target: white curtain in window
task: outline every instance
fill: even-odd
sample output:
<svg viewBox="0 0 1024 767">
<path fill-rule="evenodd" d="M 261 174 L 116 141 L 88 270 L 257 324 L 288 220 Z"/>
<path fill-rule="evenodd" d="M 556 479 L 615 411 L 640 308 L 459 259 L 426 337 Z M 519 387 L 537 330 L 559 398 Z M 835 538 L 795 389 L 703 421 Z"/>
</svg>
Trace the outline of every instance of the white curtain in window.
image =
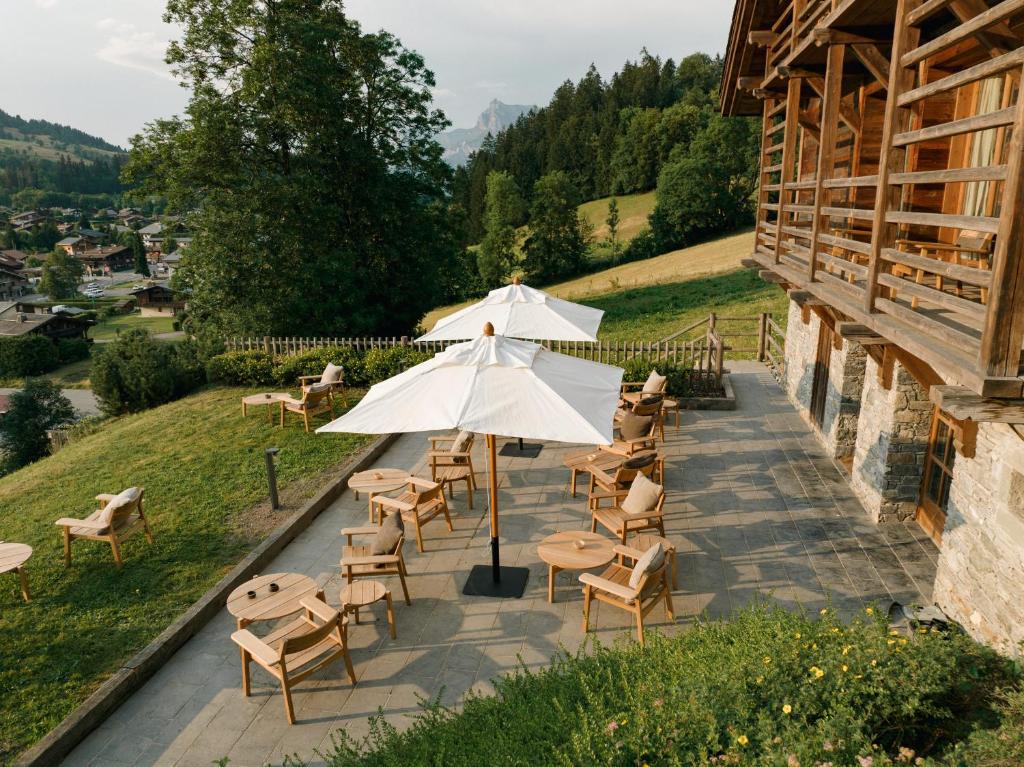
<svg viewBox="0 0 1024 767">
<path fill-rule="evenodd" d="M 997 135 L 997 129 L 992 128 L 972 134 L 968 164 L 972 167 L 990 166 L 994 161 Z M 1000 109 L 1003 89 L 1003 77 L 994 77 L 980 82 L 979 87 L 976 114 L 985 114 Z M 988 195 L 993 183 L 977 181 L 966 183 L 963 210 L 963 215 L 980 216 L 986 215 L 986 207 Z"/>
</svg>

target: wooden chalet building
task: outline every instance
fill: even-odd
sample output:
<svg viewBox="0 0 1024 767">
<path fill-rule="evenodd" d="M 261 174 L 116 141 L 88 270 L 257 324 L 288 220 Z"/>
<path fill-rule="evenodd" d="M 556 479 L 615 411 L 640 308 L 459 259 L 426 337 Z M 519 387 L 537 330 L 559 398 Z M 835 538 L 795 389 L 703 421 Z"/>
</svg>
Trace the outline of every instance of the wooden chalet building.
<svg viewBox="0 0 1024 767">
<path fill-rule="evenodd" d="M 149 284 L 131 291 L 143 316 L 157 316 L 161 314 L 168 314 L 174 316 L 186 308 L 186 302 L 183 296 L 175 292 L 167 282 Z"/>
<path fill-rule="evenodd" d="M 938 545 L 934 600 L 978 638 L 1019 654 L 1024 635 L 1024 393 L 1021 353 L 1024 337 L 1024 100 L 1020 97 L 1024 47 L 1024 0 L 738 0 L 734 13 L 721 96 L 722 113 L 763 118 L 755 249 L 748 264 L 790 297 L 782 381 L 794 403 L 811 422 L 834 457 L 849 467 L 852 486 L 877 522 L 916 519 Z"/>
</svg>

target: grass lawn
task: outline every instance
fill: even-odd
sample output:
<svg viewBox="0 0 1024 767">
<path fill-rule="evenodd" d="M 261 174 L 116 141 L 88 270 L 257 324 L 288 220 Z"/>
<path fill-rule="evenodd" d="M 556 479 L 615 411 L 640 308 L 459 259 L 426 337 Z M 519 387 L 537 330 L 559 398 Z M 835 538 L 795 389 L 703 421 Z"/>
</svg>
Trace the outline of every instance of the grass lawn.
<svg viewBox="0 0 1024 767">
<path fill-rule="evenodd" d="M 156 409 L 117 420 L 46 459 L 0 479 L 0 540 L 25 542 L 35 549 L 28 566 L 33 602 L 22 604 L 15 579 L 5 575 L 0 584 L 0 762 L 4 765 L 57 724 L 131 654 L 142 648 L 208 589 L 286 515 L 268 511 L 263 450 L 270 446 L 280 446 L 279 471 L 283 501 L 292 510 L 321 487 L 324 474 L 369 441 L 366 436 L 305 434 L 299 421 L 289 421 L 285 430 L 269 426 L 264 408 L 257 408 L 243 421 L 238 399 L 249 390 L 237 388 L 209 389 Z M 132 484 L 145 487 L 145 508 L 157 541 L 149 547 L 141 535 L 131 538 L 123 548 L 125 566 L 117 570 L 107 544 L 80 540 L 73 546 L 73 566 L 64 568 L 60 532 L 52 522 L 63 516 L 82 517 L 94 510 L 96 493 L 118 491 Z"/>
<path fill-rule="evenodd" d="M 138 314 L 127 314 L 101 320 L 92 330 L 91 337 L 96 340 L 113 340 L 119 332 L 124 330 L 139 329 L 147 330 L 154 334 L 173 332 L 173 318 L 169 316 L 142 316 Z"/>
<path fill-rule="evenodd" d="M 621 242 L 626 243 L 648 226 L 648 217 L 655 207 L 656 194 L 653 190 L 645 193 L 616 196 L 619 214 L 618 236 Z M 610 197 L 605 197 L 579 205 L 578 211 L 594 226 L 594 238 L 602 241 L 609 235 L 606 222 Z"/>
<path fill-rule="evenodd" d="M 52 381 L 62 389 L 90 389 L 91 357 L 86 359 L 67 364 L 51 372 L 37 377 Z M 0 378 L 0 386 L 5 387 L 20 388 L 24 386 L 25 378 Z"/>
</svg>

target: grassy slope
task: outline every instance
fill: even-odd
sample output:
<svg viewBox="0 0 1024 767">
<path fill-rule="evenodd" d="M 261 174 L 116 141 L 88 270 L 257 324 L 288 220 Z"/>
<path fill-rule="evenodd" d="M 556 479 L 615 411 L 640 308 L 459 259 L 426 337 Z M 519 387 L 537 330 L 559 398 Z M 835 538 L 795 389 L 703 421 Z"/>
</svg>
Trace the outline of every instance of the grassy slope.
<svg viewBox="0 0 1024 767">
<path fill-rule="evenodd" d="M 655 205 L 655 191 L 616 197 L 620 220 L 618 230 L 619 239 L 624 242 L 629 241 L 648 225 L 648 218 Z M 599 240 L 606 238 L 608 233 L 606 222 L 610 197 L 594 200 L 580 205 L 578 210 L 594 227 L 594 237 Z"/>
<path fill-rule="evenodd" d="M 784 318 L 785 295 L 776 288 L 760 281 L 753 273 L 741 268 L 740 260 L 748 256 L 753 247 L 753 233 L 743 232 L 665 254 L 651 259 L 626 264 L 544 288 L 549 292 L 564 299 L 584 302 L 607 312 L 601 327 L 600 337 L 611 340 L 659 340 L 712 311 L 725 315 L 751 315 L 770 310 Z M 439 319 L 467 304 L 435 309 L 424 318 L 423 325 L 429 329 Z"/>
<path fill-rule="evenodd" d="M 282 515 L 265 515 L 252 510 L 267 495 L 263 451 L 271 444 L 280 447 L 279 472 L 284 498 L 292 508 L 319 487 L 318 477 L 369 440 L 358 435 L 306 435 L 299 421 L 290 420 L 284 430 L 268 425 L 265 408 L 257 408 L 243 421 L 238 402 L 245 389 L 210 389 L 141 414 L 121 418 L 48 458 L 0 479 L 0 540 L 26 542 L 35 548 L 28 566 L 33 602 L 21 604 L 14 578 L 4 577 L 0 584 L 0 764 L 4 764 L 58 723 L 128 656 L 150 641 L 230 568 Z M 131 484 L 146 487 L 146 509 L 157 542 L 149 547 L 140 534 L 124 546 L 125 567 L 115 568 L 108 545 L 84 540 L 75 543 L 73 567 L 64 568 L 59 530 L 52 523 L 62 516 L 83 517 L 95 508 L 94 494 L 118 491 Z"/>
</svg>

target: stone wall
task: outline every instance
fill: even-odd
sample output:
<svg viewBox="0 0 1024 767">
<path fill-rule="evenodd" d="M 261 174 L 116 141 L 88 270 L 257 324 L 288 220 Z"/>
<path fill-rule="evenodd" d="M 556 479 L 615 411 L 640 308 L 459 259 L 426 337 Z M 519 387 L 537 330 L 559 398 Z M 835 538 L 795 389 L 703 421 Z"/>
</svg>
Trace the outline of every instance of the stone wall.
<svg viewBox="0 0 1024 767">
<path fill-rule="evenodd" d="M 878 364 L 868 357 L 865 364 L 859 421 L 853 455 L 851 486 L 876 522 L 903 520 L 913 515 L 916 510 L 931 421 L 932 406 L 925 391 L 898 362 L 894 366 L 891 390 L 885 391 L 878 379 Z"/>
<path fill-rule="evenodd" d="M 941 545 L 935 588 L 935 601 L 952 617 L 962 623 L 974 637 L 1007 653 L 1021 656 L 1024 639 L 1024 600 L 1020 597 L 1024 580 L 1024 440 L 1007 425 L 983 423 L 978 428 L 975 457 L 971 460 L 958 455 L 955 461 L 946 522 Z"/>
<path fill-rule="evenodd" d="M 844 341 L 840 349 L 831 348 L 830 356 L 828 389 L 826 393 L 822 425 L 818 427 L 811 419 L 810 408 L 813 390 L 813 380 L 818 341 L 822 322 L 813 311 L 808 324 L 803 324 L 800 306 L 791 301 L 789 305 L 785 351 L 786 370 L 784 384 L 790 399 L 804 418 L 817 432 L 833 458 L 844 458 L 853 455 L 863 386 L 866 354 L 860 345 Z"/>
</svg>

